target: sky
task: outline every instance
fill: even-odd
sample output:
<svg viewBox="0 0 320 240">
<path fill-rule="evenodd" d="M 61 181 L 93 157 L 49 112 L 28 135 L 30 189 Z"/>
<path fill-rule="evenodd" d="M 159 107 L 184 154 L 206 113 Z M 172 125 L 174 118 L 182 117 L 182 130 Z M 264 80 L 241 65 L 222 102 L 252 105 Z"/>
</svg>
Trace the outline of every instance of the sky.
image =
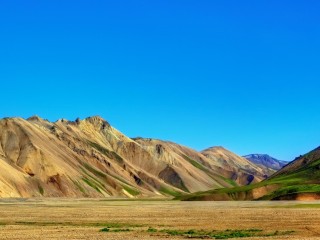
<svg viewBox="0 0 320 240">
<path fill-rule="evenodd" d="M 52 121 L 62 118 L 72 120 L 94 115 L 100 115 L 125 134 L 131 137 L 141 136 L 173 141 L 200 150 L 213 146 L 223 146 L 240 155 L 252 153 L 267 153 L 279 159 L 290 160 L 313 149 L 320 145 L 320 1 L 252 0 L 153 0 L 116 1 L 106 0 L 64 0 L 46 1 L 0 0 L 0 118 L 17 116 L 26 118 L 35 114 Z"/>
</svg>

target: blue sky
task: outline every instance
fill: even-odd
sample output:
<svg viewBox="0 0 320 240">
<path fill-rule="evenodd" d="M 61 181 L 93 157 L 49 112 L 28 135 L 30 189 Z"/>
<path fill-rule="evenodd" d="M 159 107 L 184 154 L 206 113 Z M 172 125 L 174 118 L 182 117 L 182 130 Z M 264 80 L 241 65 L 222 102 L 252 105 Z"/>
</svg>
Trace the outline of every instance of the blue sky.
<svg viewBox="0 0 320 240">
<path fill-rule="evenodd" d="M 151 137 L 174 141 L 199 150 L 216 145 L 221 145 L 241 155 L 251 153 L 268 153 L 280 159 L 290 160 L 320 145 L 320 103 L 319 99 L 320 81 L 320 1 L 305 1 L 237 1 L 188 0 L 134 1 L 83 1 L 79 0 L 53 1 L 28 1 L 2 0 L 0 4 L 0 66 L 1 98 L 0 117 L 11 116 L 28 117 L 35 114 L 53 121 L 62 118 L 74 119 L 78 117 L 82 118 L 92 115 L 100 115 L 121 131 L 132 137 L 136 136 Z"/>
</svg>

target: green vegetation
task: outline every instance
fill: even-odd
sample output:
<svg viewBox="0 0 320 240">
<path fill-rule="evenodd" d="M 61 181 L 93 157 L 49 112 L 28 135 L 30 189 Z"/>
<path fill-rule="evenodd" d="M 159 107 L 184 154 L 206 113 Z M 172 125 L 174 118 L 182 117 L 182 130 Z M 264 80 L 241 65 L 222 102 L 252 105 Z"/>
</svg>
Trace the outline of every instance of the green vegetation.
<svg viewBox="0 0 320 240">
<path fill-rule="evenodd" d="M 269 236 L 286 235 L 291 234 L 294 232 L 292 231 L 285 231 L 283 232 L 277 231 L 269 233 L 264 233 L 263 230 L 259 229 L 255 229 L 235 230 L 230 230 L 230 229 L 223 231 L 218 231 L 212 230 L 214 231 L 198 230 L 186 230 L 188 231 L 182 230 L 164 229 L 159 231 L 159 232 L 167 234 L 173 236 L 181 236 L 191 238 L 202 238 L 223 239 L 239 238 L 250 237 L 265 237 Z M 157 229 L 154 230 L 158 231 Z"/>
<path fill-rule="evenodd" d="M 127 232 L 131 231 L 131 230 L 127 228 L 125 229 L 115 229 L 110 232 Z"/>
<path fill-rule="evenodd" d="M 127 228 L 125 229 L 116 229 L 104 228 L 99 231 L 101 232 L 127 232 L 131 231 L 131 230 Z"/>
<path fill-rule="evenodd" d="M 81 167 L 80 166 L 81 170 L 92 180 L 90 180 L 86 178 L 84 178 L 88 180 L 86 181 L 89 181 L 91 185 L 89 185 L 87 182 L 87 184 L 92 187 L 93 186 L 95 186 L 99 188 L 100 187 L 101 189 L 105 189 L 105 185 L 102 183 L 97 179 L 89 173 L 84 169 Z M 96 189 L 95 187 L 92 188 Z"/>
<path fill-rule="evenodd" d="M 249 200 L 253 189 L 256 189 L 262 187 L 270 187 L 266 190 L 270 192 L 259 199 L 254 200 L 266 200 L 289 199 L 295 199 L 299 194 L 310 193 L 320 195 L 320 148 L 303 155 L 298 158 L 300 162 L 297 163 L 297 168 L 293 165 L 288 165 L 286 169 L 280 173 L 262 182 L 246 186 L 236 186 L 232 188 L 217 189 L 204 192 L 200 192 L 176 197 L 176 199 L 185 200 L 194 200 L 213 199 L 218 195 L 226 200 L 232 200 L 245 199 Z M 235 184 L 223 178 L 223 180 L 233 185 Z"/>
<path fill-rule="evenodd" d="M 133 231 L 132 227 L 133 228 L 136 228 L 143 227 L 143 225 L 135 224 L 117 223 L 106 223 L 108 224 L 104 224 L 104 228 L 101 229 L 100 232 L 126 232 Z"/>
<path fill-rule="evenodd" d="M 43 188 L 39 183 L 38 188 L 39 192 L 43 197 L 44 193 L 44 189 Z"/>
<path fill-rule="evenodd" d="M 87 141 L 89 145 L 97 150 L 108 157 L 108 158 L 113 159 L 122 164 L 124 162 L 123 158 L 116 153 L 117 152 L 111 151 L 109 150 L 96 143 L 91 141 Z"/>
<path fill-rule="evenodd" d="M 231 188 L 226 188 L 211 190 L 203 192 L 199 192 L 187 195 L 181 196 L 176 197 L 176 199 L 183 200 L 201 200 L 207 196 L 224 194 L 232 200 L 237 200 L 240 193 L 247 194 L 254 189 L 267 186 L 272 186 L 276 189 L 269 194 L 259 199 L 260 200 L 270 200 L 278 198 L 285 196 L 295 195 L 301 193 L 320 193 L 320 185 L 318 184 L 320 177 L 320 170 L 316 169 L 319 167 L 306 166 L 296 171 L 291 173 L 281 175 L 258 183 L 245 186 L 239 186 Z"/>
<path fill-rule="evenodd" d="M 154 233 L 158 231 L 157 229 L 150 227 L 149 227 L 147 231 L 147 232 L 152 233 Z"/>
<path fill-rule="evenodd" d="M 184 159 L 188 161 L 190 163 L 195 167 L 201 170 L 206 172 L 207 170 L 208 172 L 208 169 L 197 161 L 191 158 L 186 155 L 182 155 Z"/>
<path fill-rule="evenodd" d="M 98 192 L 101 193 L 101 191 L 97 185 L 93 182 L 87 178 L 83 177 L 82 180 L 88 185 L 94 189 Z"/>
<path fill-rule="evenodd" d="M 108 228 L 104 228 L 99 231 L 101 232 L 110 232 L 110 229 Z"/>
<path fill-rule="evenodd" d="M 181 193 L 167 187 L 163 186 L 161 186 L 159 190 L 161 192 L 168 195 L 172 196 L 177 197 L 181 196 Z"/>
<path fill-rule="evenodd" d="M 83 194 L 86 194 L 86 191 L 85 190 L 78 181 L 72 180 L 70 177 L 71 180 Z"/>
<path fill-rule="evenodd" d="M 228 183 L 232 186 L 237 187 L 238 185 L 234 180 L 230 179 L 227 178 L 220 175 L 220 178 L 224 180 L 224 181 Z"/>
<path fill-rule="evenodd" d="M 123 189 L 133 196 L 136 196 L 140 194 L 140 191 L 137 190 L 129 187 L 130 186 L 122 185 Z"/>
<path fill-rule="evenodd" d="M 127 184 L 125 185 L 130 185 L 130 183 L 129 183 L 124 179 L 120 176 L 111 174 L 110 172 L 109 174 L 110 176 L 119 181 L 122 183 Z"/>
<path fill-rule="evenodd" d="M 260 200 L 267 200 L 274 199 L 278 198 L 282 196 L 287 196 L 294 195 L 300 193 L 320 193 L 320 185 L 316 184 L 310 184 L 308 185 L 296 185 L 283 187 L 273 192 L 272 193 L 261 198 Z"/>
<path fill-rule="evenodd" d="M 287 208 L 320 208 L 320 204 L 297 204 L 295 205 L 284 206 Z"/>
<path fill-rule="evenodd" d="M 172 236 L 178 236 L 192 238 L 201 238 L 224 239 L 236 238 L 249 237 L 258 237 L 279 236 L 288 235 L 294 233 L 294 231 L 283 231 L 265 232 L 260 229 L 255 229 L 233 230 L 228 229 L 224 231 L 211 230 L 188 230 L 166 229 L 159 229 L 151 227 L 146 228 L 146 225 L 125 223 L 111 222 L 107 223 L 95 222 L 90 223 L 74 222 L 37 222 L 19 221 L 14 223 L 17 225 L 40 226 L 64 226 L 87 227 L 103 227 L 98 231 L 107 233 L 110 232 L 116 233 L 118 232 L 141 231 L 151 234 L 155 233 L 159 233 L 166 234 Z M 7 225 L 4 223 L 0 223 L 0 225 Z"/>
<path fill-rule="evenodd" d="M 264 186 L 265 182 L 261 182 L 256 184 L 251 185 L 241 186 L 230 188 L 224 188 L 211 190 L 202 192 L 198 192 L 186 195 L 182 195 L 175 197 L 175 200 L 193 201 L 202 200 L 204 197 L 214 195 L 226 195 L 231 200 L 237 200 L 237 194 L 240 193 L 246 193 L 250 191 L 254 188 Z"/>
<path fill-rule="evenodd" d="M 101 171 L 86 163 L 83 163 L 83 165 L 85 168 L 86 169 L 81 168 L 83 172 L 87 175 L 93 180 L 91 181 L 90 179 L 86 178 L 83 179 L 88 185 L 96 190 L 101 193 L 101 192 L 100 188 L 105 189 L 105 188 L 104 184 L 100 183 L 99 181 L 86 171 L 87 170 L 95 176 L 97 176 L 105 179 L 106 177 L 107 179 L 107 174 Z M 129 188 L 130 184 L 119 177 L 117 176 L 111 176 L 113 177 L 125 184 L 122 185 L 123 189 L 133 196 L 136 196 L 140 194 L 140 191 L 131 187 L 130 186 Z"/>
<path fill-rule="evenodd" d="M 106 174 L 99 170 L 98 170 L 90 165 L 86 163 L 83 163 L 83 166 L 89 171 L 95 175 L 101 177 L 101 178 L 105 178 L 106 176 Z"/>
</svg>

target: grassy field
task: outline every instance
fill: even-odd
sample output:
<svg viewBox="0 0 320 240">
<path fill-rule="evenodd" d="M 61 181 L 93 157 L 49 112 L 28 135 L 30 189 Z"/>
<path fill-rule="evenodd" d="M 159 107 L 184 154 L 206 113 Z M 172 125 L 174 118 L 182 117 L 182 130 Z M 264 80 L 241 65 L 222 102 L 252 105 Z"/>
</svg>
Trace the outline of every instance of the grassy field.
<svg viewBox="0 0 320 240">
<path fill-rule="evenodd" d="M 316 208 L 320 206 L 319 202 L 270 202 L 265 201 L 253 202 L 188 202 L 157 200 L 116 200 L 54 199 L 48 200 L 24 199 L 1 199 L 0 204 L 0 239 L 185 239 L 189 238 L 198 239 L 320 239 L 320 212 Z"/>
</svg>

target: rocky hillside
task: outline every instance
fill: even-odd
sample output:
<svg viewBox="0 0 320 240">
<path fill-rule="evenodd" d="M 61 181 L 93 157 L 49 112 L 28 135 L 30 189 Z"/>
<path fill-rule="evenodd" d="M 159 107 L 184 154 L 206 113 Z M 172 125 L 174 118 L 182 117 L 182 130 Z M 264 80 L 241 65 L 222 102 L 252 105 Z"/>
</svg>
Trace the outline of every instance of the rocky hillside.
<svg viewBox="0 0 320 240">
<path fill-rule="evenodd" d="M 231 188 L 227 188 L 194 193 L 183 196 L 179 199 L 188 200 L 320 200 L 320 146 L 310 152 L 295 159 L 280 170 L 264 181 L 251 185 Z"/>
<path fill-rule="evenodd" d="M 288 162 L 276 159 L 266 154 L 250 154 L 243 157 L 247 159 L 251 162 L 275 171 L 277 171 L 284 167 L 284 166 L 288 164 Z"/>
<path fill-rule="evenodd" d="M 264 170 L 222 148 L 216 149 L 216 152 L 210 150 L 200 153 L 194 150 L 174 143 L 151 139 L 131 139 L 114 128 L 106 121 L 99 117 L 91 117 L 81 120 L 70 121 L 63 119 L 53 123 L 38 117 L 32 117 L 26 120 L 21 118 L 7 118 L 0 120 L 0 166 L 2 170 L 0 174 L 0 197 L 108 197 L 112 196 L 131 197 L 178 196 L 182 194 L 237 185 L 243 185 L 263 179 L 265 174 Z"/>
<path fill-rule="evenodd" d="M 271 173 L 268 169 L 264 169 L 264 167 L 260 167 L 244 158 L 237 155 L 227 150 L 222 147 L 213 147 L 202 151 L 201 153 L 210 160 L 212 168 L 216 168 L 218 172 L 223 173 L 223 175 L 230 179 L 234 180 L 237 184 L 241 186 L 259 182 L 267 178 Z"/>
</svg>

